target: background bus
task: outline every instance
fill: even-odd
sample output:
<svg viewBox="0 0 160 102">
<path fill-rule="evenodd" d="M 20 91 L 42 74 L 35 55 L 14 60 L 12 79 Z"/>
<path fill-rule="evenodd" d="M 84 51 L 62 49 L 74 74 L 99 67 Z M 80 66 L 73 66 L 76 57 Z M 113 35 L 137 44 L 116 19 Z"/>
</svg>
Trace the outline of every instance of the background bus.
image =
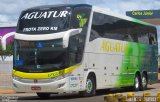
<svg viewBox="0 0 160 102">
<path fill-rule="evenodd" d="M 16 91 L 21 92 L 36 92 L 39 97 L 44 98 L 49 97 L 51 93 L 68 93 L 79 92 L 86 96 L 90 96 L 95 95 L 97 89 L 102 89 L 120 87 L 131 87 L 135 90 L 143 90 L 147 88 L 147 84 L 157 82 L 157 77 L 158 63 L 157 59 L 158 55 L 157 36 L 156 28 L 152 25 L 126 16 L 119 15 L 109 11 L 84 4 L 78 4 L 76 5 L 65 5 L 43 6 L 36 7 L 25 10 L 21 13 L 18 23 L 17 30 L 15 34 L 13 66 L 13 85 Z"/>
</svg>

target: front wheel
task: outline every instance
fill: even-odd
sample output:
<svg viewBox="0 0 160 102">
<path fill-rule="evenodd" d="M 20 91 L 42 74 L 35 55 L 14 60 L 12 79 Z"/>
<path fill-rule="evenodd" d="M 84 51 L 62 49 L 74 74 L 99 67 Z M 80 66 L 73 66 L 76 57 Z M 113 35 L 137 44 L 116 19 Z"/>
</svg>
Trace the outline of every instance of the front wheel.
<svg viewBox="0 0 160 102">
<path fill-rule="evenodd" d="M 46 99 L 50 97 L 50 93 L 37 93 L 37 96 L 42 99 Z"/>
<path fill-rule="evenodd" d="M 81 95 L 86 97 L 93 96 L 96 94 L 96 88 L 95 79 L 91 76 L 90 75 L 87 79 L 86 84 L 86 90 L 82 92 L 80 92 Z"/>
</svg>

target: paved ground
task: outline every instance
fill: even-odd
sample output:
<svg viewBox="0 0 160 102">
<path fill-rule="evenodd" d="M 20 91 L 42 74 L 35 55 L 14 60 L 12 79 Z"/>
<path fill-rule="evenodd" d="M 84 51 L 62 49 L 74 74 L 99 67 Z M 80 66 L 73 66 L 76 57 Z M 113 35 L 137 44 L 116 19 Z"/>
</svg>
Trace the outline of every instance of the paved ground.
<svg viewBox="0 0 160 102">
<path fill-rule="evenodd" d="M 14 62 L 10 61 L 6 61 L 4 62 L 0 61 L 0 89 L 12 89 L 12 74 L 11 73 L 13 68 L 13 64 L 12 63 Z"/>
<path fill-rule="evenodd" d="M 18 98 L 18 100 L 16 101 L 4 101 L 7 102 L 105 102 L 104 99 L 104 95 L 115 93 L 123 93 L 121 94 L 126 95 L 128 92 L 124 89 L 114 89 L 113 91 L 113 89 L 110 91 L 104 90 L 98 91 L 97 95 L 93 97 L 80 97 L 80 96 L 76 94 L 72 95 L 52 95 L 51 98 L 50 98 L 46 100 L 42 100 L 37 97 L 36 94 L 32 93 L 24 93 L 8 94 L 0 94 L 1 98 L 0 100 L 8 98 L 13 99 L 13 100 Z M 147 90 L 145 91 L 143 91 L 135 92 L 136 97 L 137 96 L 143 96 L 141 95 L 145 92 L 148 92 L 155 96 L 159 91 L 160 93 L 160 83 L 156 83 L 158 84 L 149 85 Z M 3 102 L 2 100 L 1 102 Z"/>
</svg>

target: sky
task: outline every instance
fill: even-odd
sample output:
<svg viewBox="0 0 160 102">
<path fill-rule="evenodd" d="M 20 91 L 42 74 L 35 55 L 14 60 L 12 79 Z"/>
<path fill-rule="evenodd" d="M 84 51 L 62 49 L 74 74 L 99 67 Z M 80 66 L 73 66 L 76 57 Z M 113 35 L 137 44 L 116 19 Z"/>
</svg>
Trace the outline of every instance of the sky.
<svg viewBox="0 0 160 102">
<path fill-rule="evenodd" d="M 115 12 L 117 12 L 121 14 L 125 14 L 126 11 L 137 10 L 143 10 L 156 9 L 160 9 L 160 0 L 0 0 L 0 23 L 13 22 L 17 22 L 18 16 L 19 16 L 21 11 L 27 8 L 40 5 L 47 5 L 62 4 L 66 3 L 73 4 L 82 3 L 94 5 L 100 7 L 106 8 L 111 10 Z"/>
<path fill-rule="evenodd" d="M 3 23 L 13 22 L 17 22 L 19 16 L 22 10 L 32 7 L 42 5 L 51 5 L 68 3 L 69 4 L 77 4 L 81 3 L 85 4 L 89 4 L 100 7 L 108 9 L 121 14 L 125 14 L 126 11 L 139 10 L 156 10 L 160 9 L 160 0 L 0 0 L 0 24 Z M 159 35 L 159 46 L 160 44 L 160 33 Z M 160 29 L 159 30 L 160 32 Z M 159 48 L 160 50 L 160 47 Z"/>
</svg>

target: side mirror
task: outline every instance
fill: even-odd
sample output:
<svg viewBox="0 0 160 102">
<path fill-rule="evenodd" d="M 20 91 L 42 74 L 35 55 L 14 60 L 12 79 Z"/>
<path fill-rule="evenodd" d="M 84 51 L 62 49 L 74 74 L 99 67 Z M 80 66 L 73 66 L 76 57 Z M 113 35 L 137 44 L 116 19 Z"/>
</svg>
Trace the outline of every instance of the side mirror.
<svg viewBox="0 0 160 102">
<path fill-rule="evenodd" d="M 70 36 L 74 36 L 75 35 L 80 34 L 80 33 L 82 30 L 82 28 L 78 29 L 72 29 L 65 33 L 65 35 L 63 37 L 63 48 L 67 48 L 69 43 L 69 40 Z"/>
<path fill-rule="evenodd" d="M 5 50 L 6 50 L 6 46 L 7 38 L 8 38 L 15 35 L 15 32 L 11 32 L 9 33 L 8 33 L 1 38 L 2 49 Z"/>
</svg>

